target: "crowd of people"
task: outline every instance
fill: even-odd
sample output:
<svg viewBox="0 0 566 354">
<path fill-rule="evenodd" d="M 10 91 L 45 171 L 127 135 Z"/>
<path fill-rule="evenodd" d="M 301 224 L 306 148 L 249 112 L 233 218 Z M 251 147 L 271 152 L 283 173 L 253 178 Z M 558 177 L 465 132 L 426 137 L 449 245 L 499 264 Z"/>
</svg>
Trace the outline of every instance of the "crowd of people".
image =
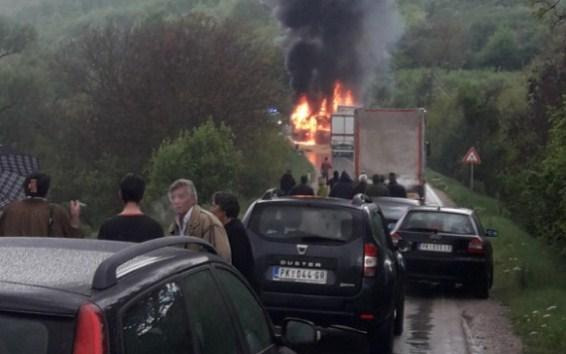
<svg viewBox="0 0 566 354">
<path fill-rule="evenodd" d="M 252 249 L 243 224 L 238 218 L 240 208 L 237 197 L 232 193 L 220 191 L 213 194 L 211 208 L 207 210 L 199 204 L 197 190 L 193 182 L 187 179 L 176 180 L 169 186 L 168 196 L 171 207 L 175 215 L 168 228 L 164 230 L 161 224 L 144 213 L 141 206 L 145 190 L 145 181 L 141 176 L 129 173 L 119 182 L 118 195 L 123 204 L 121 212 L 108 218 L 99 229 L 97 239 L 117 241 L 140 242 L 168 235 L 188 235 L 201 238 L 214 246 L 219 256 L 232 263 L 253 284 L 253 266 Z M 49 202 L 47 198 L 51 180 L 48 175 L 41 173 L 33 173 L 25 179 L 23 187 L 25 199 L 14 201 L 4 208 L 0 216 L 0 236 L 44 236 L 82 238 L 80 217 L 81 203 L 75 199 L 69 202 L 68 210 L 57 204 Z M 361 174 L 355 183 L 345 170 L 340 174 L 335 170 L 330 178 L 331 165 L 326 158 L 322 164 L 316 195 L 350 199 L 358 193 L 364 193 L 370 196 L 383 196 L 406 197 L 405 188 L 397 182 L 395 174 L 390 172 L 387 185 L 384 176 L 374 175 L 370 184 L 366 174 Z M 286 195 L 315 195 L 315 190 L 311 187 L 308 175 L 301 175 L 298 185 L 289 169 L 280 179 L 280 191 Z"/>
<path fill-rule="evenodd" d="M 118 194 L 124 206 L 120 213 L 107 219 L 101 226 L 98 232 L 98 239 L 118 241 L 140 242 L 165 236 L 188 235 L 204 239 L 214 247 L 219 255 L 238 269 L 249 281 L 253 284 L 253 262 L 251 246 L 244 226 L 238 218 L 240 208 L 237 197 L 230 192 L 218 191 L 212 197 L 212 205 L 209 211 L 199 205 L 197 190 L 193 182 L 187 179 L 179 179 L 170 185 L 168 191 L 169 201 L 175 215 L 170 225 L 166 230 L 156 221 L 142 211 L 141 204 L 145 190 L 145 181 L 140 175 L 128 174 L 120 180 Z M 26 178 L 23 185 L 25 199 L 14 201 L 4 208 L 0 216 L 0 236 L 44 236 L 82 238 L 80 221 L 81 203 L 75 200 L 69 202 L 68 210 L 57 204 L 49 202 L 47 198 L 50 185 L 50 177 L 42 173 L 34 173 Z"/>
<path fill-rule="evenodd" d="M 312 195 L 325 196 L 347 199 L 352 199 L 354 195 L 361 193 L 365 194 L 371 197 L 379 197 L 384 196 L 406 198 L 407 194 L 405 187 L 397 182 L 397 176 L 394 172 L 389 173 L 387 184 L 385 176 L 376 174 L 372 176 L 370 184 L 366 173 L 359 174 L 355 182 L 345 170 L 341 172 L 334 170 L 332 176 L 329 174 L 333 166 L 329 163 L 328 158 L 325 158 L 321 165 L 320 176 L 318 180 L 318 189 L 316 193 L 309 184 L 309 180 L 307 175 L 300 176 L 300 184 L 297 184 L 290 170 L 287 170 L 280 179 L 280 190 L 283 195 Z"/>
</svg>

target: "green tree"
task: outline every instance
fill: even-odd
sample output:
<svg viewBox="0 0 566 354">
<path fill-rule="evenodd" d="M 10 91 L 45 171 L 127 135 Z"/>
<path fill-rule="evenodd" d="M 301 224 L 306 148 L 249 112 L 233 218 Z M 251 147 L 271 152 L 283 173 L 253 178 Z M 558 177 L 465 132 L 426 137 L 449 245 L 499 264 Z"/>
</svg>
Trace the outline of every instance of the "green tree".
<svg viewBox="0 0 566 354">
<path fill-rule="evenodd" d="M 173 140 L 165 140 L 152 157 L 148 169 L 149 182 L 148 187 L 148 200 L 157 199 L 165 194 L 170 183 L 179 178 L 188 178 L 194 182 L 199 195 L 199 202 L 206 203 L 216 190 L 235 190 L 241 165 L 241 154 L 234 145 L 234 138 L 230 129 L 222 124 L 217 126 L 209 120 L 191 132 L 185 131 L 181 132 L 178 137 Z"/>
</svg>

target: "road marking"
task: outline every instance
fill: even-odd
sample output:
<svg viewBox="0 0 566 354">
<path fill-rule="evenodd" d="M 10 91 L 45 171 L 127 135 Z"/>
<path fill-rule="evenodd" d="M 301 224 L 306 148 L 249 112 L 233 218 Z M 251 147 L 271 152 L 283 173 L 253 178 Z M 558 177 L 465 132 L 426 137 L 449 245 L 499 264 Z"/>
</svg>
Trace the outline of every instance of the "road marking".
<svg viewBox="0 0 566 354">
<path fill-rule="evenodd" d="M 440 206 L 444 206 L 442 202 L 436 193 L 433 188 L 431 188 L 429 184 L 426 184 L 426 195 L 427 203 L 436 205 Z"/>
</svg>

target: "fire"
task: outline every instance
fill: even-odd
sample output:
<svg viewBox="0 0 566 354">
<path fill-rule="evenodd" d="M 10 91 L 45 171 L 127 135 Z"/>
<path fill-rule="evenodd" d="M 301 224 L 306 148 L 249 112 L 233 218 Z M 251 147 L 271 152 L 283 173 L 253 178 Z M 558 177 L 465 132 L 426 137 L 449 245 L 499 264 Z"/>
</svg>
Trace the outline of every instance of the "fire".
<svg viewBox="0 0 566 354">
<path fill-rule="evenodd" d="M 318 109 L 311 106 L 306 96 L 301 96 L 298 101 L 291 115 L 291 122 L 293 126 L 293 131 L 294 139 L 304 144 L 311 145 L 328 142 L 330 138 L 330 119 L 332 115 L 338 108 L 338 106 L 351 106 L 356 104 L 351 90 L 345 89 L 339 81 L 335 83 L 332 97 L 323 98 Z"/>
</svg>

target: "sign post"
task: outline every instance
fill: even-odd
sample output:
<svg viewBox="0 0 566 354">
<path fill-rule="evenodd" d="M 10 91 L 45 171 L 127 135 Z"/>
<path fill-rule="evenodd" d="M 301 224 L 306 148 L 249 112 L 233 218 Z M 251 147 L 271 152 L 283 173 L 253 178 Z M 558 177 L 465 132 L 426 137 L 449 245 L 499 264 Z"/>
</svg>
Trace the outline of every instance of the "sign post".
<svg viewBox="0 0 566 354">
<path fill-rule="evenodd" d="M 481 160 L 479 155 L 477 151 L 474 147 L 471 147 L 467 152 L 464 157 L 462 161 L 464 163 L 470 165 L 470 188 L 473 192 L 474 186 L 474 165 L 478 165 L 481 164 Z"/>
</svg>

